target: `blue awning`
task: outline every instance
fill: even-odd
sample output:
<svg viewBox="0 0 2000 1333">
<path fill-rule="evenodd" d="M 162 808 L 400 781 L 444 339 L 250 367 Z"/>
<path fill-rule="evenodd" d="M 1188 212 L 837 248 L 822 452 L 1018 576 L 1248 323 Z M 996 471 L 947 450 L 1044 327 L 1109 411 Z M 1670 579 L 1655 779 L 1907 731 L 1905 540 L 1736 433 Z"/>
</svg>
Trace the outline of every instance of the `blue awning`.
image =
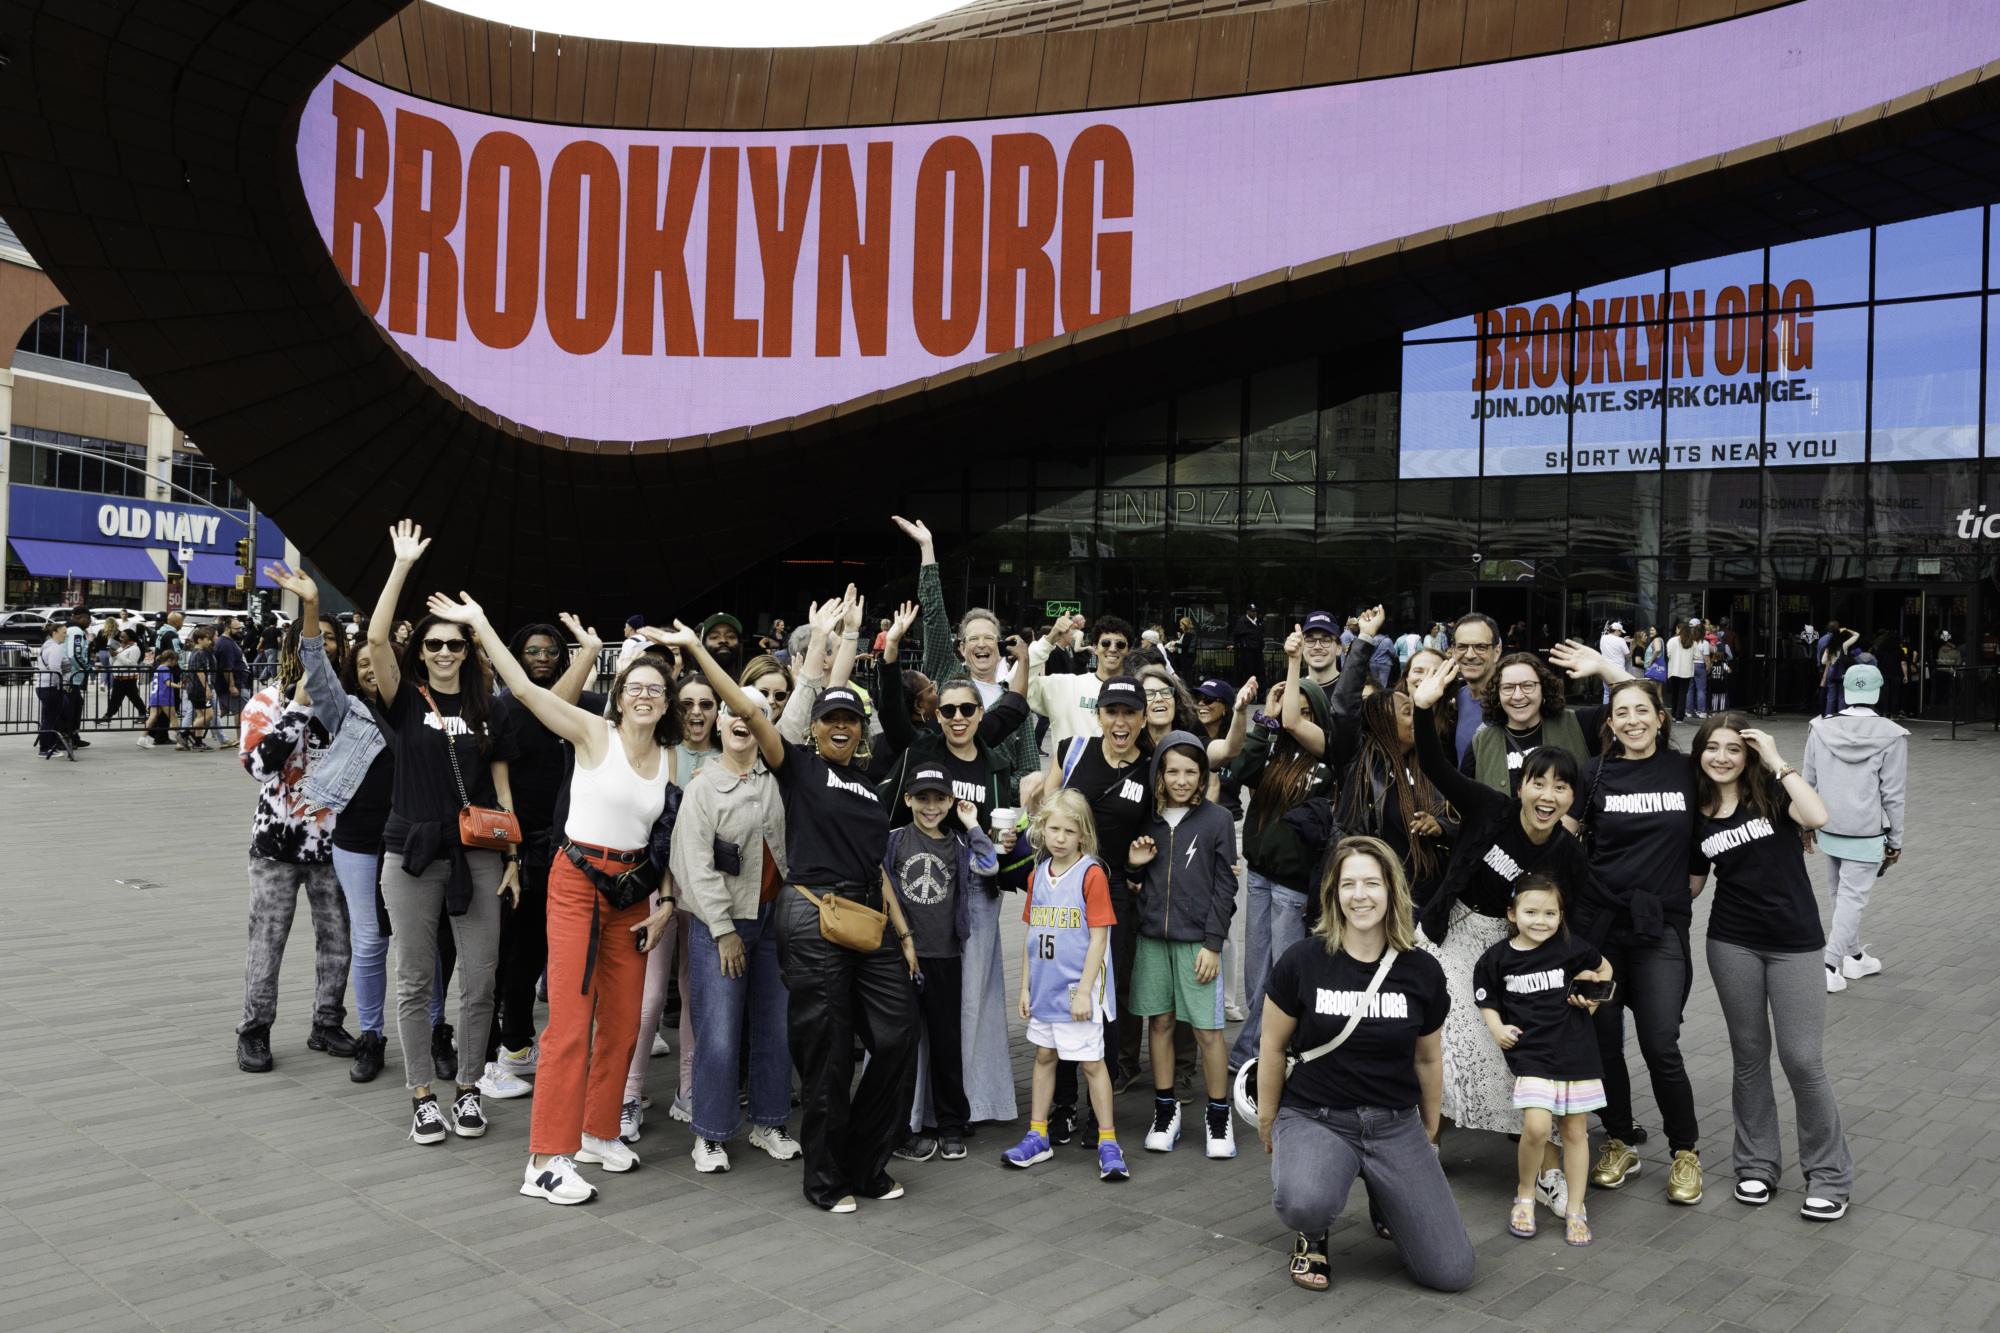
<svg viewBox="0 0 2000 1333">
<path fill-rule="evenodd" d="M 75 543 L 11 537 L 10 542 L 25 567 L 34 576 L 148 582 L 165 582 L 165 577 L 144 549 L 136 547 Z"/>
<path fill-rule="evenodd" d="M 184 568 L 187 582 L 194 585 L 234 587 L 240 570 L 232 556 L 219 554 L 196 553 Z M 259 560 L 255 586 L 274 590 L 278 585 L 263 572 L 263 561 Z"/>
</svg>

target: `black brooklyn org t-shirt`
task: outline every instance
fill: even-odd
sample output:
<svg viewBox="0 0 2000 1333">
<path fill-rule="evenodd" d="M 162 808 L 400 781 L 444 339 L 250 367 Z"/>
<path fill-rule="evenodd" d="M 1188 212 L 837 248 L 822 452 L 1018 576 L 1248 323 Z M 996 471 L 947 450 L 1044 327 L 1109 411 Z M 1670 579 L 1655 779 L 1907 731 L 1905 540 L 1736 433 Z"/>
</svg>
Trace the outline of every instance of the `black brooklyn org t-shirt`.
<svg viewBox="0 0 2000 1333">
<path fill-rule="evenodd" d="M 1696 871 L 1711 865 L 1717 879 L 1707 930 L 1707 938 L 1751 949 L 1776 952 L 1822 952 L 1826 946 L 1816 901 L 1805 863 L 1799 828 L 1789 815 L 1789 799 L 1772 818 L 1752 817 L 1741 803 L 1728 819 L 1705 818 L 1700 821 Z"/>
<path fill-rule="evenodd" d="M 833 765 L 788 740 L 776 777 L 785 803 L 787 856 L 791 882 L 818 890 L 844 885 L 879 889 L 890 824 L 876 789 L 859 766 Z"/>
<path fill-rule="evenodd" d="M 524 834 L 540 834 L 552 828 L 562 786 L 565 764 L 564 742 L 509 691 L 504 696 L 515 710 L 518 756 L 509 768 L 510 785 Z M 581 691 L 576 707 L 599 717 L 605 713 L 606 695 L 593 691 Z"/>
<path fill-rule="evenodd" d="M 487 725 L 489 740 L 486 755 L 480 755 L 477 739 L 461 717 L 463 695 L 431 691 L 435 714 L 414 680 L 404 680 L 385 712 L 396 757 L 390 813 L 384 832 L 386 849 L 401 853 L 409 824 L 429 822 L 444 824 L 446 836 L 456 841 L 458 813 L 463 806 L 439 716 L 449 731 L 469 804 L 493 809 L 498 803 L 490 765 L 496 761 L 511 762 L 518 757 L 515 704 L 503 698 L 493 698 Z"/>
<path fill-rule="evenodd" d="M 1697 813 L 1694 765 L 1687 755 L 1663 748 L 1640 760 L 1604 757 L 1589 761 L 1582 775 L 1583 790 L 1590 796 L 1587 820 L 1595 826 L 1592 865 L 1600 882 L 1615 895 L 1642 889 L 1659 897 L 1666 920 L 1686 925 L 1692 914 L 1687 880 L 1695 860 L 1694 847 Z M 1621 913 L 1612 930 L 1630 929 L 1631 922 Z"/>
<path fill-rule="evenodd" d="M 1569 987 L 1578 972 L 1595 969 L 1602 956 L 1597 949 L 1560 931 L 1536 949 L 1519 949 L 1514 938 L 1497 942 L 1478 960 L 1473 973 L 1474 1002 L 1482 1009 L 1497 1009 L 1503 1023 L 1522 1029 L 1515 1046 L 1504 1053 L 1509 1068 L 1519 1077 L 1536 1077 L 1560 1081 L 1600 1080 L 1603 1070 L 1589 1010 L 1568 1003 Z"/>
<path fill-rule="evenodd" d="M 1080 737 L 1058 743 L 1056 757 L 1056 778 L 1060 780 L 1070 745 L 1081 743 L 1087 747 L 1065 785 L 1084 795 L 1092 810 L 1098 842 L 1098 855 L 1106 870 L 1115 909 L 1123 921 L 1130 910 L 1125 870 L 1131 844 L 1152 813 L 1152 801 L 1147 785 L 1148 764 L 1143 755 L 1125 767 L 1113 767 L 1104 759 L 1101 737 Z"/>
<path fill-rule="evenodd" d="M 1431 953 L 1414 949 L 1400 954 L 1347 1041 L 1330 1053 L 1296 1066 L 1286 1086 L 1282 1105 L 1301 1107 L 1406 1109 L 1419 1105 L 1420 1090 L 1414 1066 L 1416 1040 L 1440 1028 L 1451 1005 L 1442 968 Z M 1307 1052 L 1337 1037 L 1363 998 L 1380 962 L 1362 963 L 1343 952 L 1329 955 L 1321 939 L 1313 935 L 1292 945 L 1271 968 L 1266 995 L 1280 1010 L 1299 1021 L 1292 1045 L 1295 1052 Z"/>
</svg>

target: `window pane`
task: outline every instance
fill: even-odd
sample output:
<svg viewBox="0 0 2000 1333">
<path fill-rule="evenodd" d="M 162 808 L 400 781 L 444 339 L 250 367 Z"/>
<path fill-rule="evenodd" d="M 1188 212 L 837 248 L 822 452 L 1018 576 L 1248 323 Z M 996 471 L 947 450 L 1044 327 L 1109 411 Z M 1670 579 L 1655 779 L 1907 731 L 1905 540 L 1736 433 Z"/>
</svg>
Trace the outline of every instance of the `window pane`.
<svg viewBox="0 0 2000 1333">
<path fill-rule="evenodd" d="M 1650 294 L 1657 300 L 1665 285 L 1665 270 L 1653 270 L 1580 290 L 1575 297 L 1593 310 L 1592 322 L 1598 324 L 1613 323 L 1639 318 L 1640 294 Z M 1610 304 L 1613 300 L 1621 301 L 1616 310 Z M 1627 299 L 1631 302 L 1628 313 L 1624 303 Z"/>
<path fill-rule="evenodd" d="M 1765 475 L 1766 550 L 1774 555 L 1850 554 L 1861 549 L 1864 504 L 1862 467 L 1769 468 Z"/>
<path fill-rule="evenodd" d="M 1829 460 L 1858 463 L 1862 459 L 1867 357 L 1867 310 L 1858 308 L 1777 320 L 1774 340 L 1779 345 L 1782 388 L 1774 383 L 1765 418 L 1766 464 L 1771 467 L 1823 465 Z"/>
<path fill-rule="evenodd" d="M 1570 538 L 1572 551 L 1625 555 L 1652 555 L 1658 553 L 1662 478 L 1658 472 L 1635 472 L 1588 475 L 1580 471 L 1572 476 L 1570 487 Z"/>
<path fill-rule="evenodd" d="M 1868 294 L 1869 232 L 1866 228 L 1773 247 L 1770 260 L 1770 283 L 1782 294 L 1795 282 L 1804 280 L 1811 289 L 1811 299 L 1804 304 L 1829 305 L 1866 301 Z"/>
<path fill-rule="evenodd" d="M 1321 415 L 1323 481 L 1392 480 L 1397 474 L 1397 463 L 1401 394 L 1394 392 L 1364 394 L 1326 409 Z"/>
<path fill-rule="evenodd" d="M 1171 445 L 1168 406 L 1162 402 L 1110 418 L 1106 424 L 1105 485 L 1164 485 L 1167 480 L 1167 454 Z"/>
<path fill-rule="evenodd" d="M 1361 555 L 1376 554 L 1388 549 L 1394 538 L 1396 528 L 1397 484 L 1391 480 L 1326 484 L 1321 488 L 1320 551 L 1322 555 Z"/>
<path fill-rule="evenodd" d="M 1670 555 L 1706 556 L 1756 552 L 1759 539 L 1760 479 L 1755 464 L 1747 467 L 1669 470 L 1663 478 L 1663 550 Z"/>
<path fill-rule="evenodd" d="M 1165 550 L 1166 492 L 1163 488 L 1107 486 L 1100 493 L 1099 525 L 1101 541 L 1112 556 L 1158 556 Z"/>
<path fill-rule="evenodd" d="M 1871 460 L 1876 462 L 1977 457 L 1981 297 L 1881 307 L 1876 311 Z"/>
<path fill-rule="evenodd" d="M 1759 249 L 1673 267 L 1670 273 L 1671 288 L 1677 299 L 1671 313 L 1678 317 L 1694 316 L 1700 313 L 1712 313 L 1716 296 L 1723 288 L 1733 286 L 1744 289 L 1764 281 L 1764 252 Z M 1865 298 L 1866 262 L 1866 234 L 1864 230 L 1862 251 L 1863 263 L 1861 273 Z"/>
<path fill-rule="evenodd" d="M 1174 479 L 1177 484 L 1218 483 L 1234 486 L 1240 483 L 1241 382 L 1233 380 L 1179 398 L 1177 406 L 1178 445 Z"/>
<path fill-rule="evenodd" d="M 1244 509 L 1245 554 L 1309 556 L 1314 534 L 1319 414 L 1317 410 L 1318 370 L 1316 361 L 1303 361 L 1252 377 L 1250 389 L 1250 431 L 1245 450 L 1246 495 Z"/>
<path fill-rule="evenodd" d="M 1501 477 L 1487 476 L 1482 486 L 1481 554 L 1501 557 L 1562 555 L 1567 542 L 1568 478 L 1560 473 L 1552 476 Z"/>
<path fill-rule="evenodd" d="M 1476 477 L 1445 480 L 1403 481 L 1398 488 L 1397 546 L 1399 553 L 1415 557 L 1469 555 L 1477 551 L 1477 527 L 1479 482 Z"/>
<path fill-rule="evenodd" d="M 1970 459 L 1938 463 L 1879 465 L 1870 468 L 1869 486 L 1872 523 L 1869 547 L 1873 553 L 1958 552 L 1967 544 L 1959 539 L 1960 515 L 1977 509 L 1977 462 Z"/>
<path fill-rule="evenodd" d="M 1975 290 L 1980 289 L 1985 210 L 1974 208 L 1885 226 L 1877 229 L 1875 295 L 1877 300 Z"/>
<path fill-rule="evenodd" d="M 1476 371 L 1475 342 L 1416 345 L 1403 350 L 1398 448 L 1401 477 L 1475 477 L 1479 470 L 1478 394 L 1472 387 Z"/>
<path fill-rule="evenodd" d="M 1477 334 L 1479 330 L 1478 315 L 1460 316 L 1420 328 L 1410 330 L 1403 334 L 1404 341 L 1440 339 L 1455 339 Z"/>
<path fill-rule="evenodd" d="M 1671 326 L 1669 333 L 1669 372 L 1672 377 L 1667 414 L 1668 466 L 1692 464 L 1724 467 L 1757 466 L 1762 412 L 1760 397 L 1766 389 L 1760 374 L 1748 369 L 1751 359 L 1747 351 L 1764 325 L 1759 316 L 1739 319 L 1689 321 Z"/>
</svg>

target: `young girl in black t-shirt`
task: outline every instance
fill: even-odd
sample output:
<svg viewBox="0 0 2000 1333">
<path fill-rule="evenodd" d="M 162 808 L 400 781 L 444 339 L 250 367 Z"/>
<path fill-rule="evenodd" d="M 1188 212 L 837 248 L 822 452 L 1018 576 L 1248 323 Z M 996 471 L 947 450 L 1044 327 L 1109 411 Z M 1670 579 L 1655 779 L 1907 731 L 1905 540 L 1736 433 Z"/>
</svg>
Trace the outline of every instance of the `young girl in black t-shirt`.
<svg viewBox="0 0 2000 1333">
<path fill-rule="evenodd" d="M 1562 888 L 1546 875 L 1528 874 L 1517 880 L 1508 916 L 1512 934 L 1482 955 L 1474 971 L 1474 995 L 1484 1021 L 1516 1077 L 1513 1104 L 1523 1112 L 1517 1187 L 1508 1227 L 1518 1237 L 1534 1236 L 1536 1187 L 1552 1123 L 1560 1129 L 1567 1182 L 1565 1243 L 1578 1246 L 1591 1243 L 1584 1202 L 1589 1155 L 1588 1113 L 1606 1105 L 1602 1068 L 1590 1019 L 1597 1002 L 1570 993 L 1574 982 L 1610 981 L 1613 968 L 1597 949 L 1573 937 L 1565 924 Z"/>
</svg>

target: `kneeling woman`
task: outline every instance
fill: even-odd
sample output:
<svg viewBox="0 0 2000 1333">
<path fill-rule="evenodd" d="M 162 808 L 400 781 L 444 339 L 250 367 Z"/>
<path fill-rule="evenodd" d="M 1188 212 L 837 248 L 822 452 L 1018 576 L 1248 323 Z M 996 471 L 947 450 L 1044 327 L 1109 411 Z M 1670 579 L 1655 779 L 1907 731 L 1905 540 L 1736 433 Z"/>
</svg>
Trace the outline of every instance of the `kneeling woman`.
<svg viewBox="0 0 2000 1333">
<path fill-rule="evenodd" d="M 1441 1084 L 1440 1029 L 1451 1004 L 1437 959 L 1417 949 L 1408 886 L 1398 857 L 1377 838 L 1353 837 L 1338 843 L 1320 888 L 1321 914 L 1313 935 L 1291 946 L 1273 966 L 1267 981 L 1257 1073 L 1259 1135 L 1273 1160 L 1274 1208 L 1282 1223 L 1299 1231 L 1290 1268 L 1294 1282 L 1312 1291 L 1329 1288 L 1326 1234 L 1343 1209 L 1352 1184 L 1360 1175 L 1413 1280 L 1436 1290 L 1460 1291 L 1473 1280 L 1474 1251 L 1430 1139 L 1438 1122 Z M 1288 1047 L 1302 1056 L 1288 1082 L 1285 1075 Z"/>
<path fill-rule="evenodd" d="M 564 701 L 529 678 L 478 606 L 462 594 L 458 605 L 439 594 L 429 600 L 433 615 L 471 625 L 513 696 L 555 734 L 576 747 L 562 848 L 550 867 L 547 906 L 549 1019 L 541 1035 L 530 1141 L 531 1156 L 520 1193 L 559 1204 L 585 1203 L 597 1192 L 576 1173 L 575 1163 L 595 1163 L 612 1172 L 629 1171 L 639 1159 L 619 1138 L 621 1098 L 637 1030 L 647 962 L 643 955 L 660 942 L 675 909 L 671 896 L 650 916 L 644 893 L 621 910 L 602 898 L 598 883 L 649 870 L 649 842 L 666 803 L 669 780 L 666 752 L 680 737 L 664 664 L 642 655 L 621 670 L 610 693 L 608 716 L 599 717 Z M 627 942 L 639 932 L 638 952 Z"/>
<path fill-rule="evenodd" d="M 823 690 L 815 678 L 803 677 L 787 711 L 811 710 L 810 749 L 788 741 L 714 661 L 693 632 L 677 622 L 668 640 L 690 655 L 714 683 L 725 707 L 748 722 L 784 800 L 787 888 L 779 892 L 775 914 L 779 962 L 789 991 L 787 1025 L 791 1056 L 802 1077 L 804 1190 L 807 1200 L 831 1212 L 853 1212 L 857 1196 L 894 1200 L 904 1192 L 885 1167 L 905 1135 L 914 1095 L 918 1044 L 917 957 L 907 923 L 880 864 L 890 827 L 879 793 L 854 760 L 866 728 L 863 702 L 844 681 L 853 661 L 862 607 L 851 590 L 843 614 L 847 627 Z M 857 906 L 887 913 L 889 927 L 871 949 L 852 948 L 822 935 L 822 911 Z M 853 1047 L 857 1034 L 868 1048 L 869 1060 L 858 1087 L 853 1084 Z"/>
</svg>

